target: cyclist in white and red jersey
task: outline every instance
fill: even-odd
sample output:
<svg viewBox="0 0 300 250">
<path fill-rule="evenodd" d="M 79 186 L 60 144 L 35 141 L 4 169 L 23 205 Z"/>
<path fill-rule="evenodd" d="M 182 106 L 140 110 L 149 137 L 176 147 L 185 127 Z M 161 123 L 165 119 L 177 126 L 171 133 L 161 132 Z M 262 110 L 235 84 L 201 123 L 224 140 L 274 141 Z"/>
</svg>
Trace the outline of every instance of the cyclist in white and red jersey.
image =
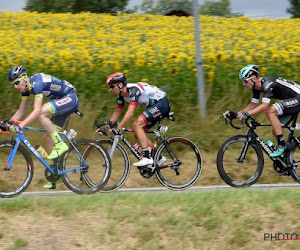
<svg viewBox="0 0 300 250">
<path fill-rule="evenodd" d="M 50 153 L 47 159 L 54 159 L 58 157 L 68 150 L 68 146 L 63 142 L 57 132 L 59 131 L 64 124 L 68 116 L 78 109 L 78 100 L 75 92 L 76 90 L 73 85 L 66 81 L 53 76 L 42 73 L 35 74 L 30 77 L 27 76 L 27 72 L 24 66 L 20 65 L 12 68 L 11 69 L 8 74 L 8 79 L 13 86 L 21 93 L 22 99 L 18 109 L 11 118 L 11 121 L 20 120 L 24 115 L 29 102 L 28 96 L 34 95 L 34 107 L 32 112 L 19 124 L 15 124 L 10 127 L 11 131 L 16 133 L 22 128 L 29 125 L 31 123 L 36 120 L 44 127 L 47 132 L 45 138 L 47 145 L 47 151 Z M 52 100 L 43 105 L 43 97 L 47 97 Z"/>
<path fill-rule="evenodd" d="M 149 147 L 152 148 L 153 144 L 146 136 L 144 129 L 146 128 L 150 128 L 156 124 L 162 117 L 166 117 L 169 113 L 170 109 L 170 105 L 165 92 L 157 87 L 144 82 L 130 83 L 126 84 L 126 76 L 122 73 L 118 72 L 109 76 L 106 81 L 109 86 L 112 93 L 118 97 L 118 101 L 117 106 L 110 118 L 110 122 L 116 122 L 119 118 L 124 108 L 125 102 L 129 103 L 128 109 L 123 118 L 119 124 L 117 129 L 122 129 L 130 120 L 134 114 L 137 105 L 143 106 L 146 110 L 133 122 L 133 128 L 135 135 L 139 142 L 143 152 L 143 157 L 139 162 L 132 164 L 137 167 L 148 167 L 152 169 L 153 160 L 151 156 Z M 164 157 L 159 162 L 160 165 L 165 161 Z"/>
<path fill-rule="evenodd" d="M 259 77 L 259 66 L 251 64 L 244 67 L 240 70 L 239 77 L 242 81 L 245 87 L 253 90 L 253 96 L 251 102 L 243 110 L 238 113 L 238 117 L 241 119 L 246 119 L 249 115 L 252 116 L 261 113 L 265 111 L 268 118 L 273 128 L 273 135 L 277 137 L 278 145 L 277 149 L 272 154 L 271 152 L 270 157 L 276 157 L 282 155 L 285 149 L 285 144 L 281 122 L 282 118 L 287 115 L 296 114 L 300 112 L 300 85 L 294 82 L 278 77 Z M 271 105 L 269 105 L 272 98 L 281 100 Z M 259 98 L 261 93 L 263 93 L 262 102 L 259 106 Z"/>
</svg>

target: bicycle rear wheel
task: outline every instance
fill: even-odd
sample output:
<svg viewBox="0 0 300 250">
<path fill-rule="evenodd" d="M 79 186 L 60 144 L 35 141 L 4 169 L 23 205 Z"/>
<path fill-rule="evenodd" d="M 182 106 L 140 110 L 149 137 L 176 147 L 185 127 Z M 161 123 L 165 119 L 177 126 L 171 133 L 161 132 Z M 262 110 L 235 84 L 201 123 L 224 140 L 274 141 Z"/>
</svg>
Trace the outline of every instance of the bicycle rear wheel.
<svg viewBox="0 0 300 250">
<path fill-rule="evenodd" d="M 103 192 L 111 192 L 116 190 L 122 187 L 126 181 L 129 175 L 131 166 L 130 167 L 130 162 L 128 154 L 123 146 L 119 143 L 118 143 L 114 153 L 113 154 L 111 158 L 111 165 L 112 169 L 111 174 L 109 180 L 105 186 L 101 189 L 98 191 Z M 108 152 L 113 142 L 109 139 L 101 139 L 96 141 L 101 144 L 106 150 Z M 87 155 L 85 152 L 84 157 L 88 157 L 88 153 Z"/>
<path fill-rule="evenodd" d="M 10 153 L 14 146 L 14 141 L 4 141 L 0 143 L 0 197 L 4 198 L 8 198 L 16 196 L 20 194 L 27 189 L 31 182 L 33 177 L 34 171 L 33 161 L 28 152 L 22 145 L 19 145 L 18 149 L 15 156 L 10 170 L 6 170 L 5 167 Z"/>
<path fill-rule="evenodd" d="M 244 135 L 237 135 L 230 138 L 223 143 L 218 152 L 217 157 L 217 167 L 220 177 L 229 185 L 233 187 L 242 187 L 249 186 L 255 183 L 260 177 L 262 173 L 264 165 L 264 161 L 263 154 L 261 150 L 256 143 L 248 141 L 248 137 Z"/>
<path fill-rule="evenodd" d="M 170 189 L 175 190 L 181 190 L 186 189 L 193 185 L 197 181 L 200 176 L 202 169 L 203 164 L 201 155 L 200 151 L 196 145 L 191 141 L 185 138 L 181 137 L 174 137 L 167 140 L 167 144 L 162 143 L 159 147 L 155 155 L 154 162 L 156 169 L 155 174 L 160 183 Z M 158 166 L 158 162 L 163 157 L 165 157 L 165 162 L 160 166 Z"/>
<path fill-rule="evenodd" d="M 68 188 L 76 193 L 81 194 L 92 194 L 96 192 L 100 189 L 104 187 L 108 180 L 110 176 L 111 170 L 111 166 L 110 159 L 105 149 L 100 145 L 96 141 L 87 139 L 84 139 L 73 142 L 76 148 L 70 146 L 70 149 L 62 156 L 61 160 L 60 169 L 63 171 L 85 166 L 87 165 L 87 167 L 80 170 L 73 170 L 61 176 L 65 184 Z M 88 157 L 84 157 L 84 153 L 87 147 L 89 148 Z"/>
<path fill-rule="evenodd" d="M 291 164 L 293 164 L 290 169 L 291 177 L 292 175 L 293 179 L 299 183 L 300 183 L 300 145 L 296 142 L 291 145 L 291 150 L 289 156 L 289 160 Z M 299 137 L 298 139 L 300 139 Z"/>
</svg>

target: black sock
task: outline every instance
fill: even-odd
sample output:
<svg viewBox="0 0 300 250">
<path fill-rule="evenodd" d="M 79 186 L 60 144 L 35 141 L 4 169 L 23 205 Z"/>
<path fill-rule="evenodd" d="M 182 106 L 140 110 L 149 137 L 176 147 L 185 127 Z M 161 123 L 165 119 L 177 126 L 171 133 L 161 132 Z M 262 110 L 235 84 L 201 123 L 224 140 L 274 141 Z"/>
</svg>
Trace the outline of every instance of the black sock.
<svg viewBox="0 0 300 250">
<path fill-rule="evenodd" d="M 285 146 L 285 142 L 284 139 L 283 134 L 279 134 L 281 135 L 277 135 L 277 137 L 278 145 Z"/>
<path fill-rule="evenodd" d="M 144 157 L 149 158 L 150 158 L 150 152 L 148 148 L 144 148 L 146 149 L 142 149 L 143 155 Z"/>
</svg>

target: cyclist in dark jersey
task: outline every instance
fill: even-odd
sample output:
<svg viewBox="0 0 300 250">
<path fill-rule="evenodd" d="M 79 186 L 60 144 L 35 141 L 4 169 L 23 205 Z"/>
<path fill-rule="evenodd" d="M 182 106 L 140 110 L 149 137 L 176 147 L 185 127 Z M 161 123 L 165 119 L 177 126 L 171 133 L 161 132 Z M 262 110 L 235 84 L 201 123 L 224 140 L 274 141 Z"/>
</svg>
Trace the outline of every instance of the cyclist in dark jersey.
<svg viewBox="0 0 300 250">
<path fill-rule="evenodd" d="M 29 95 L 34 95 L 34 110 L 19 124 L 15 124 L 10 127 L 11 132 L 17 132 L 22 128 L 37 120 L 47 131 L 45 138 L 47 145 L 47 151 L 51 152 L 46 159 L 54 159 L 58 157 L 68 150 L 68 146 L 63 142 L 57 132 L 62 128 L 68 116 L 78 108 L 78 100 L 75 92 L 76 90 L 73 85 L 66 81 L 53 76 L 42 73 L 36 74 L 28 78 L 25 67 L 21 65 L 12 68 L 8 74 L 8 79 L 14 87 L 16 89 L 21 93 L 22 99 L 18 109 L 12 117 L 11 120 L 19 120 L 24 116 L 29 100 Z M 52 100 L 43 105 L 43 97 L 47 97 Z"/>
<path fill-rule="evenodd" d="M 137 104 L 146 108 L 146 109 L 133 123 L 133 127 L 135 135 L 139 142 L 143 152 L 143 157 L 139 162 L 132 164 L 137 167 L 147 167 L 152 169 L 153 160 L 150 154 L 150 151 L 153 146 L 152 142 L 147 138 L 144 129 L 146 128 L 150 128 L 156 124 L 162 117 L 166 117 L 169 113 L 170 109 L 170 105 L 165 92 L 157 87 L 144 82 L 130 83 L 126 84 L 126 76 L 122 73 L 118 72 L 111 75 L 107 78 L 106 82 L 110 87 L 110 89 L 114 95 L 118 96 L 118 101 L 117 106 L 110 118 L 110 122 L 116 122 L 119 118 L 124 108 L 125 102 L 129 103 L 128 109 L 123 118 L 119 124 L 117 129 L 122 129 L 130 120 L 134 114 Z M 165 157 L 160 159 L 158 164 L 162 164 L 166 161 Z"/>
<path fill-rule="evenodd" d="M 278 77 L 259 77 L 259 67 L 256 65 L 247 65 L 240 70 L 239 77 L 245 86 L 253 91 L 253 96 L 250 104 L 247 105 L 243 110 L 238 113 L 238 117 L 241 119 L 246 119 L 250 115 L 252 116 L 261 113 L 265 111 L 268 118 L 273 128 L 273 135 L 277 137 L 278 146 L 275 152 L 271 153 L 269 157 L 276 157 L 282 155 L 285 149 L 285 143 L 280 118 L 286 115 L 297 114 L 300 110 L 300 85 L 294 82 Z M 272 98 L 281 100 L 271 105 L 269 105 Z M 263 93 L 262 102 L 259 106 L 259 98 L 261 93 Z"/>
</svg>

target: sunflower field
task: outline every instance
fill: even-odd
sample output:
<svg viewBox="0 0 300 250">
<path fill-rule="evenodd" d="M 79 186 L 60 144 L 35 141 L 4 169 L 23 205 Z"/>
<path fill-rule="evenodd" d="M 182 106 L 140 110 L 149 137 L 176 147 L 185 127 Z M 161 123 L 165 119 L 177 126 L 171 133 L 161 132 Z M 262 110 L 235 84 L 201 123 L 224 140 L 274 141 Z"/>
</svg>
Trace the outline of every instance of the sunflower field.
<svg viewBox="0 0 300 250">
<path fill-rule="evenodd" d="M 76 14 L 59 14 L 26 12 L 22 11 L 17 13 L 9 12 L 0 12 L 0 89 L 2 96 L 0 102 L 3 112 L 12 113 L 17 107 L 19 93 L 11 89 L 7 81 L 7 73 L 12 66 L 20 64 L 24 65 L 30 74 L 41 72 L 48 73 L 69 81 L 76 86 L 80 100 L 94 102 L 96 116 L 108 116 L 113 111 L 115 100 L 105 85 L 105 78 L 113 72 L 120 71 L 125 73 L 129 82 L 146 81 L 167 91 L 174 111 L 184 120 L 190 121 L 187 117 L 198 112 L 196 73 L 196 54 L 193 17 L 186 17 L 132 14 L 121 13 L 117 15 L 84 13 Z M 224 111 L 230 103 L 234 106 L 244 105 L 250 100 L 251 94 L 245 90 L 238 78 L 239 70 L 247 64 L 260 64 L 262 75 L 275 75 L 300 82 L 299 72 L 300 58 L 300 20 L 296 18 L 292 19 L 250 19 L 245 17 L 231 18 L 200 16 L 201 49 L 206 86 L 206 101 L 209 114 Z"/>
</svg>

